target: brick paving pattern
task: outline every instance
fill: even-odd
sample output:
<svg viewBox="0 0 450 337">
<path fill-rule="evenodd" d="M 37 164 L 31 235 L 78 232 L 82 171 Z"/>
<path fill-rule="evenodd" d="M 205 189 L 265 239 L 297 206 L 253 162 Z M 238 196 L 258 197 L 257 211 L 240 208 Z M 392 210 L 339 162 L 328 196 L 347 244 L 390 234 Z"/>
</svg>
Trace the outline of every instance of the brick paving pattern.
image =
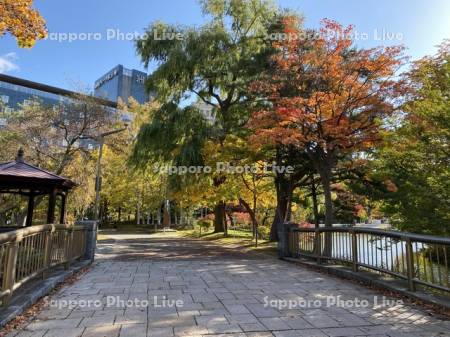
<svg viewBox="0 0 450 337">
<path fill-rule="evenodd" d="M 21 331 L 13 331 L 8 337 L 95 337 L 99 336 L 116 337 L 170 337 L 174 336 L 269 337 L 337 337 L 341 336 L 414 337 L 450 336 L 450 321 L 429 314 L 419 308 L 397 302 L 392 297 L 382 304 L 382 294 L 350 282 L 316 272 L 272 258 L 263 258 L 258 254 L 247 255 L 203 241 L 171 238 L 154 238 L 144 235 L 117 235 L 113 239 L 100 244 L 98 258 L 92 269 L 77 282 L 62 289 L 51 298 L 53 304 L 46 308 Z M 343 305 L 356 298 L 360 306 Z M 79 306 L 64 306 L 74 300 Z M 327 306 L 327 302 L 334 299 L 337 303 Z M 374 295 L 378 298 L 378 305 L 374 305 Z M 274 304 L 284 304 L 283 308 Z"/>
</svg>

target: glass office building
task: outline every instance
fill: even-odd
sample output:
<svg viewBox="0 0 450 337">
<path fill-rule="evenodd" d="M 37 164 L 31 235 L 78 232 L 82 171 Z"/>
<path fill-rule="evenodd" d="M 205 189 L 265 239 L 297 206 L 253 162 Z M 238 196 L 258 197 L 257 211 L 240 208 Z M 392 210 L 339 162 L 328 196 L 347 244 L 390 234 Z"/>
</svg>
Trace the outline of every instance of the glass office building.
<svg viewBox="0 0 450 337">
<path fill-rule="evenodd" d="M 143 104 L 149 101 L 149 96 L 146 92 L 145 87 L 145 82 L 147 78 L 147 73 L 133 69 L 127 69 L 122 65 L 118 65 L 98 79 L 95 83 L 94 88 L 95 89 L 94 94 L 97 97 L 109 100 L 117 103 L 119 96 L 123 102 L 127 103 L 129 98 L 132 97 L 141 104 Z"/>
<path fill-rule="evenodd" d="M 0 74 L 0 100 L 5 110 L 9 111 L 17 109 L 22 104 L 26 104 L 33 99 L 39 99 L 45 104 L 51 106 L 63 104 L 68 102 L 76 96 L 81 94 L 75 92 L 23 79 L 3 74 Z M 102 99 L 99 99 L 99 104 L 113 108 L 117 107 L 116 102 Z"/>
<path fill-rule="evenodd" d="M 28 81 L 18 78 L 1 74 L 0 75 L 0 111 L 3 115 L 11 112 L 17 109 L 22 105 L 26 105 L 32 100 L 37 98 L 45 104 L 52 106 L 61 104 L 68 100 L 68 95 L 63 95 L 62 92 L 58 93 L 61 89 L 44 85 L 39 83 Z"/>
<path fill-rule="evenodd" d="M 0 74 L 0 127 L 5 125 L 8 114 L 15 110 L 19 109 L 21 105 L 27 105 L 32 101 L 38 99 L 44 104 L 53 107 L 60 107 L 63 111 L 63 105 L 71 102 L 75 96 L 79 96 L 81 94 L 75 92 L 19 78 L 3 74 Z M 102 99 L 98 99 L 98 103 L 106 107 L 107 109 L 112 115 L 117 113 L 117 104 L 118 103 Z"/>
</svg>

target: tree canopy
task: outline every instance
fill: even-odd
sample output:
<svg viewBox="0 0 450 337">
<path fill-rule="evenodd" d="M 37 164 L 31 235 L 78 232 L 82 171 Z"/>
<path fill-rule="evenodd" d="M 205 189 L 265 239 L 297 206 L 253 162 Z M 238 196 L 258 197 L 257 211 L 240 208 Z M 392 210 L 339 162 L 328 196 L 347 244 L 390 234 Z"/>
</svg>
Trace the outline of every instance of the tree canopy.
<svg viewBox="0 0 450 337">
<path fill-rule="evenodd" d="M 384 210 L 399 228 L 415 232 L 440 234 L 448 236 L 450 228 L 450 148 L 450 103 L 449 99 L 450 85 L 450 44 L 446 42 L 440 46 L 439 51 L 436 55 L 424 58 L 414 63 L 407 76 L 411 90 L 403 109 L 402 121 L 386 134 L 386 141 L 382 149 L 377 152 L 372 174 L 375 179 L 390 180 L 392 185 L 389 192 L 378 195 L 379 199 L 384 200 Z"/>
<path fill-rule="evenodd" d="M 280 51 L 273 57 L 274 65 L 267 76 L 253 84 L 253 89 L 269 101 L 269 106 L 253 114 L 250 124 L 255 132 L 253 139 L 257 143 L 264 142 L 293 145 L 306 152 L 320 177 L 323 185 L 326 209 L 326 225 L 331 226 L 333 219 L 331 188 L 332 172 L 339 160 L 350 154 L 355 154 L 371 148 L 379 141 L 382 120 L 394 112 L 396 99 L 402 95 L 402 82 L 395 79 L 396 72 L 401 64 L 401 47 L 393 47 L 362 49 L 357 49 L 348 37 L 352 31 L 351 26 L 345 28 L 332 20 L 324 20 L 318 38 L 304 38 L 298 29 L 297 18 L 288 16 L 284 20 L 284 33 L 291 38 L 276 40 L 273 45 Z"/>
<path fill-rule="evenodd" d="M 33 0 L 2 0 L 0 3 L 0 37 L 7 32 L 16 38 L 19 47 L 30 48 L 35 44 L 36 40 L 42 39 L 47 36 L 47 30 L 44 18 L 40 15 L 38 11 L 32 8 Z"/>
</svg>

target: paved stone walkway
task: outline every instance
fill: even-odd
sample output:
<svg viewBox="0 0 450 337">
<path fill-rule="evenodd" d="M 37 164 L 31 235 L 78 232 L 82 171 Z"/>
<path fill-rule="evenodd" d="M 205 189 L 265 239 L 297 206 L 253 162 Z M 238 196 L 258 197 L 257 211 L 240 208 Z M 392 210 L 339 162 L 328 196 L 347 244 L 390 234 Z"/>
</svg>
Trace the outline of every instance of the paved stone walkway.
<svg viewBox="0 0 450 337">
<path fill-rule="evenodd" d="M 439 319 L 417 308 L 397 303 L 392 297 L 381 303 L 383 299 L 379 293 L 343 280 L 311 271 L 289 263 L 255 254 L 247 255 L 201 241 L 142 235 L 112 235 L 110 240 L 100 244 L 96 262 L 91 270 L 77 282 L 64 288 L 51 298 L 50 306 L 44 309 L 24 330 L 11 333 L 8 337 L 74 337 L 78 336 L 139 337 L 206 336 L 241 337 L 311 337 L 366 336 L 415 337 L 450 336 L 450 322 Z M 374 305 L 375 296 L 378 302 Z"/>
</svg>

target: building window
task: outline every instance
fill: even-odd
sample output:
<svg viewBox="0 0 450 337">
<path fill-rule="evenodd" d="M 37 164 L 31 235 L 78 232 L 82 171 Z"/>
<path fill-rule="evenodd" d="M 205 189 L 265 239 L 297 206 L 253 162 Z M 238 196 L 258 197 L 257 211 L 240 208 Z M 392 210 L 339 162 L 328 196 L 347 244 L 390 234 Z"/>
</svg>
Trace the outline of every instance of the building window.
<svg viewBox="0 0 450 337">
<path fill-rule="evenodd" d="M 132 77 L 132 70 L 125 68 L 123 68 L 123 75 L 125 76 Z"/>
<path fill-rule="evenodd" d="M 145 76 L 138 74 L 137 74 L 136 78 L 136 82 L 142 84 L 144 84 L 146 79 Z"/>
<path fill-rule="evenodd" d="M 3 103 L 7 104 L 9 101 L 9 96 L 5 95 L 0 95 L 0 99 Z"/>
</svg>

